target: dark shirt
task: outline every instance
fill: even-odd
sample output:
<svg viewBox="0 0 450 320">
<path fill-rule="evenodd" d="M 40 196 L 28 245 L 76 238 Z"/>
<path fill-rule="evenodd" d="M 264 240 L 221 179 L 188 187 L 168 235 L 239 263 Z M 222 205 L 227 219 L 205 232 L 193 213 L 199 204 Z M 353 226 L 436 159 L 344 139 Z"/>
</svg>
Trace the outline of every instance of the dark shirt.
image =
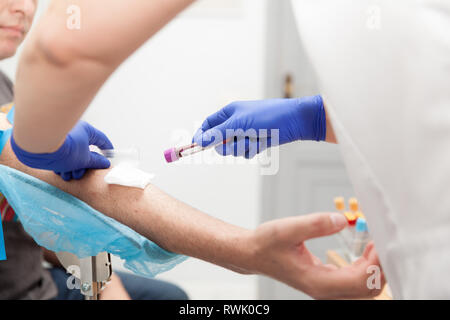
<svg viewBox="0 0 450 320">
<path fill-rule="evenodd" d="M 34 240 L 26 233 L 19 221 L 14 221 L 10 207 L 6 204 L 1 206 L 2 211 L 3 229 L 7 259 L 6 261 L 0 261 L 0 299 L 50 299 L 56 296 L 57 290 L 50 274 L 42 265 L 43 259 L 43 255 L 42 248 L 36 244 Z M 13 102 L 13 85 L 9 78 L 0 71 L 0 106 Z M 6 200 L 0 193 L 0 202 L 3 204 Z"/>
</svg>

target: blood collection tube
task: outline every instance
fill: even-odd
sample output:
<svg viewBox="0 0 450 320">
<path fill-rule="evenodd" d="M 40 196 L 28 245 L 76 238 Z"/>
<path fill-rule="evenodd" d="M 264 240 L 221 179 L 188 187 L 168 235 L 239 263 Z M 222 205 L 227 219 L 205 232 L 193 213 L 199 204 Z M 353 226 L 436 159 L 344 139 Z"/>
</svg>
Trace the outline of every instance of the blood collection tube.
<svg viewBox="0 0 450 320">
<path fill-rule="evenodd" d="M 346 217 L 348 222 L 350 226 L 355 226 L 357 218 L 355 214 L 352 212 L 348 211 L 344 213 L 345 217 Z"/>
<path fill-rule="evenodd" d="M 355 215 L 356 219 L 358 218 L 362 218 L 365 219 L 365 218 L 364 214 L 360 211 L 358 201 L 356 198 L 350 198 L 349 201 L 349 207 L 351 212 Z"/>
<path fill-rule="evenodd" d="M 362 218 L 358 218 L 356 223 L 355 230 L 353 245 L 353 252 L 352 252 L 355 257 L 357 257 L 361 256 L 370 238 L 367 225 L 366 220 Z"/>
<path fill-rule="evenodd" d="M 167 162 L 169 163 L 174 162 L 178 160 L 183 157 L 192 155 L 206 150 L 214 147 L 218 144 L 212 144 L 208 146 L 204 147 L 201 146 L 196 143 L 191 143 L 191 144 L 180 147 L 176 147 L 168 149 L 169 150 L 164 151 L 164 156 Z M 228 140 L 223 140 L 222 144 L 226 144 Z"/>
<path fill-rule="evenodd" d="M 355 198 L 350 198 L 349 201 L 349 207 L 350 211 L 355 212 L 359 210 L 358 200 Z"/>
<path fill-rule="evenodd" d="M 334 198 L 335 207 L 340 213 L 344 213 L 345 207 L 345 201 L 343 197 L 338 197 Z"/>
</svg>

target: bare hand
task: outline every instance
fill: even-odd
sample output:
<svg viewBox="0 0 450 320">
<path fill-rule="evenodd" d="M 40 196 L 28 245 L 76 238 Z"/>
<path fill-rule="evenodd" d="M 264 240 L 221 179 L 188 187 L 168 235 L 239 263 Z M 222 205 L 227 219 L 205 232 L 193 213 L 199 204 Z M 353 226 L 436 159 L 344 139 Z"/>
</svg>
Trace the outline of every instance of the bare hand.
<svg viewBox="0 0 450 320">
<path fill-rule="evenodd" d="M 255 246 L 254 257 L 251 268 L 257 272 L 269 276 L 306 293 L 314 298 L 321 299 L 348 298 L 366 298 L 378 295 L 383 287 L 385 279 L 382 272 L 380 272 L 381 289 L 369 289 L 366 280 L 373 274 L 367 271 L 370 266 L 377 266 L 381 268 L 372 242 L 367 245 L 362 257 L 351 265 L 341 268 L 328 264 L 324 264 L 307 249 L 304 242 L 309 239 L 331 235 L 342 230 L 347 224 L 345 217 L 336 213 L 317 213 L 305 216 L 293 217 L 271 221 L 263 224 L 256 229 L 253 236 Z"/>
</svg>

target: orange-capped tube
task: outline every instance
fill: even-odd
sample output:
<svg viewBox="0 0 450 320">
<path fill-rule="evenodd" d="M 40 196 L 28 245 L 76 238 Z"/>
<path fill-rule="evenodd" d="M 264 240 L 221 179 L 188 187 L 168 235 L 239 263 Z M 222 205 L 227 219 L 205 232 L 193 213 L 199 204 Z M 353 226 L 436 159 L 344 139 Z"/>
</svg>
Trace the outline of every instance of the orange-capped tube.
<svg viewBox="0 0 450 320">
<path fill-rule="evenodd" d="M 358 211 L 359 207 L 358 204 L 358 200 L 355 198 L 350 198 L 349 201 L 349 206 L 350 210 L 354 212 Z"/>
<path fill-rule="evenodd" d="M 335 207 L 337 211 L 343 212 L 345 209 L 345 201 L 343 197 L 338 197 L 334 198 Z"/>
</svg>

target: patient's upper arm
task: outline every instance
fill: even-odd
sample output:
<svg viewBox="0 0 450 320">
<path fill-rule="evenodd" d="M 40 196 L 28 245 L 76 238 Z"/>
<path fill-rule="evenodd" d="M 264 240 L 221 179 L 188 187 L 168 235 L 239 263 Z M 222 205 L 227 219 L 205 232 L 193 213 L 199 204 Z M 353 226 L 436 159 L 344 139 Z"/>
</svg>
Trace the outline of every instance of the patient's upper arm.
<svg viewBox="0 0 450 320">
<path fill-rule="evenodd" d="M 34 169 L 26 166 L 17 159 L 8 142 L 5 146 L 0 156 L 0 165 L 4 165 L 35 177 L 66 192 L 83 201 L 93 208 L 114 219 L 129 226 L 135 230 L 139 230 L 150 239 L 152 239 L 151 235 L 146 234 L 147 230 L 141 222 L 140 215 L 133 214 L 137 212 L 144 212 L 149 213 L 148 202 L 139 200 L 149 199 L 149 195 L 152 194 L 152 202 L 156 205 L 163 203 L 168 204 L 167 196 L 162 201 L 160 198 L 162 194 L 153 185 L 150 190 L 150 184 L 145 190 L 139 189 L 107 184 L 104 180 L 105 176 L 111 169 L 99 170 L 89 169 L 81 180 L 72 180 L 68 182 L 64 181 L 60 176 L 51 171 Z M 0 118 L 0 126 L 5 124 L 6 119 Z"/>
<path fill-rule="evenodd" d="M 74 180 L 66 182 L 53 172 L 51 171 L 34 169 L 24 165 L 17 158 L 12 150 L 9 141 L 5 146 L 0 156 L 0 164 L 10 167 L 35 177 L 52 185 L 92 205 L 101 201 L 107 197 L 109 187 L 104 181 L 104 177 L 109 170 L 89 170 L 82 180 Z M 4 113 L 0 113 L 0 130 L 5 130 L 11 128 L 11 124 L 8 122 Z M 96 199 L 94 198 L 100 194 L 102 195 L 101 199 Z"/>
</svg>

